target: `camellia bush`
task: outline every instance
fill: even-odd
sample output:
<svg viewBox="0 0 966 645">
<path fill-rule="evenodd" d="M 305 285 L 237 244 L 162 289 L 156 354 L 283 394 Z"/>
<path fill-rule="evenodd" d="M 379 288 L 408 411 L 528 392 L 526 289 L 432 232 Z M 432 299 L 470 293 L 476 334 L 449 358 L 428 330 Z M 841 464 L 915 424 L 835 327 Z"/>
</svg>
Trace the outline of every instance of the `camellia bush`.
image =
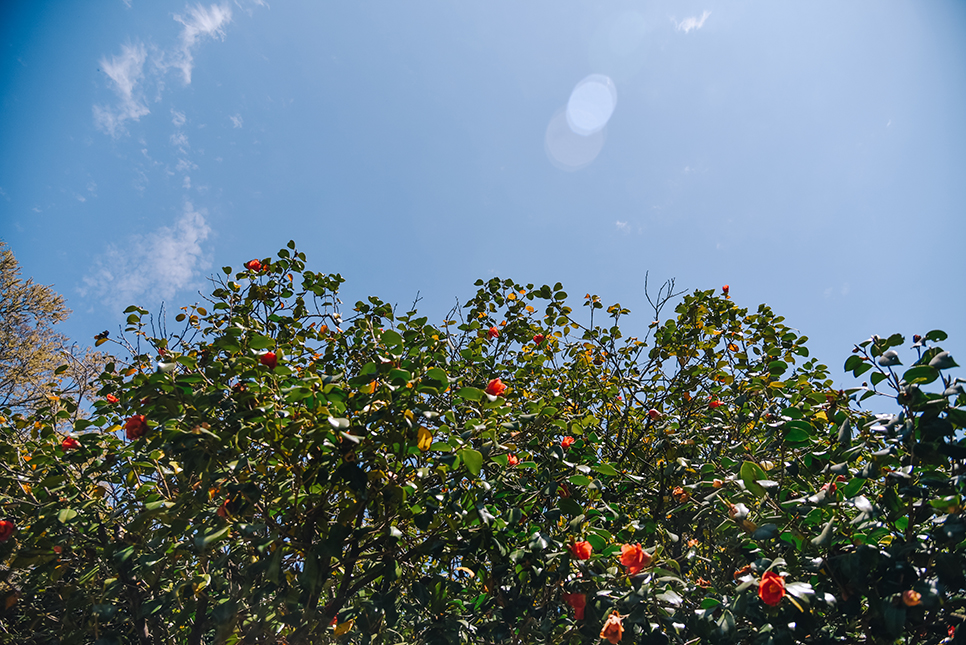
<svg viewBox="0 0 966 645">
<path fill-rule="evenodd" d="M 239 273 L 226 266 L 207 301 L 181 310 L 176 333 L 141 308 L 131 306 L 122 339 L 99 338 L 129 357 L 106 365 L 85 416 L 68 396 L 52 397 L 29 415 L 5 415 L 0 433 L 0 643 L 287 643 L 914 643 L 961 642 L 966 610 L 964 487 L 966 400 L 940 330 L 912 338 L 875 336 L 858 344 L 844 367 L 866 383 L 845 392 L 834 387 L 827 367 L 809 357 L 805 339 L 765 305 L 752 312 L 732 302 L 727 288 L 678 296 L 669 282 L 653 299 L 654 320 L 640 337 L 625 337 L 619 324 L 629 311 L 588 294 L 574 313 L 561 286 L 519 285 L 510 280 L 479 281 L 476 295 L 437 324 L 371 297 L 343 315 L 337 295 L 342 277 L 312 272 L 292 242 L 275 257 L 247 262 Z M 895 410 L 886 416 L 863 411 L 871 396 Z M 676 315 L 660 322 L 672 299 Z"/>
</svg>

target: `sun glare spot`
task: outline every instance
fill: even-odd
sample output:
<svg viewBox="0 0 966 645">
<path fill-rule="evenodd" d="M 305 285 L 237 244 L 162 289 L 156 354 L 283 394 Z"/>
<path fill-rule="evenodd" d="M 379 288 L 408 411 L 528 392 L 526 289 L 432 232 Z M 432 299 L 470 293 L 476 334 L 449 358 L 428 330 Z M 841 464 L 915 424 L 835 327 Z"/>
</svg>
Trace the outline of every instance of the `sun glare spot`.
<svg viewBox="0 0 966 645">
<path fill-rule="evenodd" d="M 603 129 L 611 117 L 616 106 L 617 97 L 616 88 L 613 82 L 609 77 L 598 74 L 592 74 L 579 82 L 572 92 L 567 105 L 566 114 L 567 122 L 571 130 L 575 133 L 582 136 L 589 136 Z"/>
</svg>

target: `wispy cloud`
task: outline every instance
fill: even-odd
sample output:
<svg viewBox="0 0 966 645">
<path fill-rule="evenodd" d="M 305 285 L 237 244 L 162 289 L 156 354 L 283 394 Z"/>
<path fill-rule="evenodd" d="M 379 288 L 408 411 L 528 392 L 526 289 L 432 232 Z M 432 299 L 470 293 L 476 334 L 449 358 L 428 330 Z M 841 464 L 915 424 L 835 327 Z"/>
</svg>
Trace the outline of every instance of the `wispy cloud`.
<svg viewBox="0 0 966 645">
<path fill-rule="evenodd" d="M 692 30 L 700 29 L 711 14 L 711 11 L 705 10 L 700 17 L 689 17 L 679 22 L 676 22 L 676 29 L 688 33 Z"/>
<path fill-rule="evenodd" d="M 218 38 L 223 40 L 225 36 L 224 28 L 231 20 L 232 11 L 226 3 L 221 5 L 212 5 L 206 9 L 200 5 L 188 7 L 186 16 L 175 14 L 174 19 L 183 25 L 178 46 L 171 54 L 172 58 L 172 66 L 179 68 L 182 72 L 184 83 L 190 85 L 193 66 L 193 51 L 198 44 L 207 38 Z"/>
<path fill-rule="evenodd" d="M 108 306 L 122 307 L 138 300 L 170 300 L 177 292 L 196 286 L 200 273 L 210 266 L 203 244 L 211 232 L 205 218 L 206 209 L 195 209 L 190 202 L 185 202 L 182 214 L 172 227 L 162 227 L 146 235 L 132 236 L 119 247 L 111 245 L 95 263 L 90 273 L 83 278 L 83 285 L 79 290 L 81 296 L 97 298 Z"/>
<path fill-rule="evenodd" d="M 239 114 L 229 116 L 234 128 L 242 128 L 243 124 L 243 117 Z"/>
<path fill-rule="evenodd" d="M 142 43 L 122 45 L 121 54 L 100 60 L 101 68 L 110 79 L 113 89 L 119 100 L 115 106 L 93 105 L 95 126 L 115 138 L 125 131 L 124 123 L 131 120 L 136 121 L 150 112 L 144 100 L 143 92 L 139 85 L 144 76 L 144 65 L 148 52 Z"/>
<path fill-rule="evenodd" d="M 172 17 L 183 26 L 176 42 L 168 48 L 148 48 L 140 42 L 123 45 L 120 54 L 99 60 L 101 68 L 109 78 L 111 87 L 118 99 L 115 105 L 97 104 L 93 106 L 94 121 L 97 128 L 116 138 L 126 133 L 125 122 L 136 121 L 150 113 L 145 96 L 147 87 L 160 98 L 165 86 L 164 75 L 171 69 L 180 70 L 184 85 L 190 84 L 194 62 L 194 54 L 199 45 L 207 39 L 225 39 L 227 25 L 231 22 L 232 12 L 228 4 L 213 4 L 206 8 L 200 5 L 187 6 L 183 15 L 177 14 Z M 172 121 L 177 128 L 185 123 L 185 114 L 172 110 Z M 150 66 L 146 64 L 150 56 Z"/>
</svg>

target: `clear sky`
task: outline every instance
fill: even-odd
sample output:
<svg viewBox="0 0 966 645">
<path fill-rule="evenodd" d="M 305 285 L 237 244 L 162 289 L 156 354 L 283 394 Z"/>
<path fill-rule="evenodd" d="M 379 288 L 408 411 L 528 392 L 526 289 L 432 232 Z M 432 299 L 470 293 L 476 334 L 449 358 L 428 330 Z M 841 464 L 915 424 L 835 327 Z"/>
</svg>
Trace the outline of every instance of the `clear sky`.
<svg viewBox="0 0 966 645">
<path fill-rule="evenodd" d="M 766 302 L 811 339 L 810 348 L 838 377 L 852 344 L 874 333 L 948 331 L 952 353 L 966 359 L 962 280 L 966 266 L 966 3 L 959 0 L 782 2 L 609 1 L 349 2 L 242 0 L 197 4 L 163 0 L 76 2 L 6 0 L 0 11 L 0 233 L 29 275 L 64 294 L 75 314 L 62 329 L 84 345 L 103 329 L 116 330 L 126 304 L 173 308 L 196 301 L 217 268 L 272 254 L 292 238 L 308 256 L 310 269 L 344 274 L 348 304 L 371 293 L 407 308 L 419 291 L 425 313 L 438 321 L 456 299 L 471 296 L 475 279 L 498 275 L 526 283 L 564 282 L 576 311 L 586 291 L 632 308 L 642 328 L 649 320 L 642 287 L 648 270 L 653 284 L 674 276 L 680 288 L 716 289 L 726 283 L 743 307 Z"/>
</svg>

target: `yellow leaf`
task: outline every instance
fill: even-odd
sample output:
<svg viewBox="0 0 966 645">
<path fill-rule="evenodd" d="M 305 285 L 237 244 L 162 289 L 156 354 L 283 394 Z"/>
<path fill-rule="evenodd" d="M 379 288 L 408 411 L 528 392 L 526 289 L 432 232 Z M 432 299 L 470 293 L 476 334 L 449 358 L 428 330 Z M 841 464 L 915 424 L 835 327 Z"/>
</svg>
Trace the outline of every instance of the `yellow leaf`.
<svg viewBox="0 0 966 645">
<path fill-rule="evenodd" d="M 476 576 L 475 572 L 470 569 L 465 567 L 460 566 L 455 568 L 455 571 L 460 571 L 464 572 L 470 576 L 471 578 Z"/>
<path fill-rule="evenodd" d="M 367 394 L 371 394 L 374 392 L 376 385 L 376 381 L 374 380 L 369 383 L 360 387 L 359 390 L 362 393 Z"/>
<path fill-rule="evenodd" d="M 430 448 L 433 442 L 433 435 L 424 425 L 419 427 L 417 439 L 418 443 L 417 444 L 419 449 L 424 452 Z"/>
<path fill-rule="evenodd" d="M 334 631 L 334 636 L 338 637 L 348 632 L 353 627 L 354 620 L 351 619 L 343 623 L 337 625 Z"/>
<path fill-rule="evenodd" d="M 816 419 L 820 419 L 825 422 L 829 422 L 825 411 L 819 411 L 815 416 Z"/>
</svg>

